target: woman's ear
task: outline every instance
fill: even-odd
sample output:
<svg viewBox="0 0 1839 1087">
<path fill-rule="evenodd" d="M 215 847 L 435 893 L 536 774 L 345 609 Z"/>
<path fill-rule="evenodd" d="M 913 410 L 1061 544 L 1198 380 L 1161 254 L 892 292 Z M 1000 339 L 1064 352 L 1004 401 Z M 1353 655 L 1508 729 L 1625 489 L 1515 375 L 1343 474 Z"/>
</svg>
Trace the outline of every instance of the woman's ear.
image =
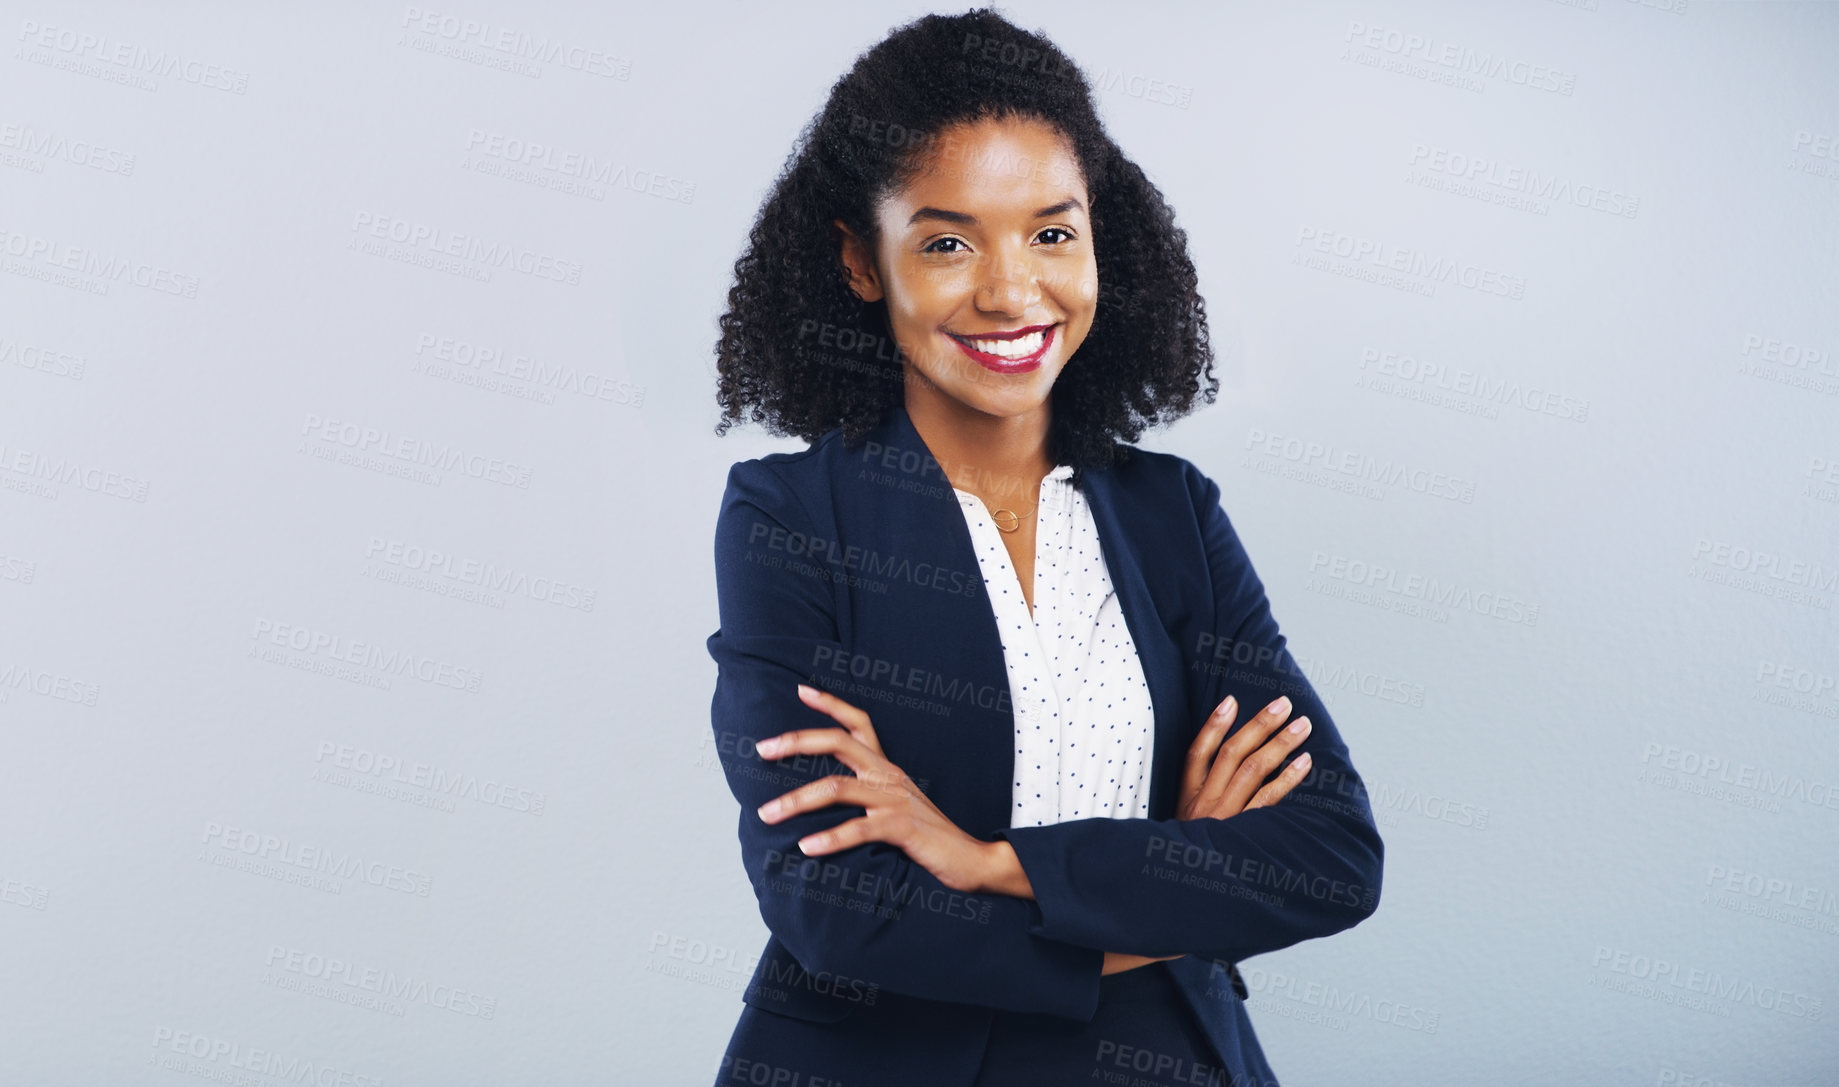
<svg viewBox="0 0 1839 1087">
<path fill-rule="evenodd" d="M 832 221 L 840 236 L 840 259 L 848 276 L 850 292 L 865 303 L 881 300 L 883 293 L 870 248 L 867 243 L 845 225 L 841 219 Z"/>
</svg>

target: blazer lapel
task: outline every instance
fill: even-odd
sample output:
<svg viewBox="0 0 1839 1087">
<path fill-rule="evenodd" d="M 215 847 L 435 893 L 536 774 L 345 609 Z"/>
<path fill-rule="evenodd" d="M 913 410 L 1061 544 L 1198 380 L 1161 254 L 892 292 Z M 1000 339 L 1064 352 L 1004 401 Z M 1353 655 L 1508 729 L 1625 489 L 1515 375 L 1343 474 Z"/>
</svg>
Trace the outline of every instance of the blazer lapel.
<svg viewBox="0 0 1839 1087">
<path fill-rule="evenodd" d="M 1155 571 L 1146 547 L 1149 538 L 1166 529 L 1157 522 L 1158 509 L 1142 507 L 1122 485 L 1115 470 L 1077 470 L 1074 476 L 1087 497 L 1108 571 L 1150 691 L 1155 723 L 1149 804 L 1151 819 L 1173 817 L 1183 758 L 1188 741 L 1186 686 L 1182 672 L 1182 655 L 1164 623 L 1146 576 Z"/>
<path fill-rule="evenodd" d="M 852 619 L 854 652 L 873 657 L 865 666 L 925 670 L 894 687 L 906 710 L 885 715 L 896 727 L 880 734 L 888 758 L 919 782 L 936 805 L 968 833 L 985 838 L 1011 824 L 1015 720 L 1000 635 L 966 523 L 955 492 L 903 407 L 897 405 L 858 449 L 844 451 L 838 517 L 852 523 L 847 538 L 869 542 L 868 577 L 886 585 L 886 592 L 857 591 Z M 859 702 L 878 723 L 884 715 L 875 702 Z M 896 571 L 894 576 L 876 576 L 875 565 Z"/>
</svg>

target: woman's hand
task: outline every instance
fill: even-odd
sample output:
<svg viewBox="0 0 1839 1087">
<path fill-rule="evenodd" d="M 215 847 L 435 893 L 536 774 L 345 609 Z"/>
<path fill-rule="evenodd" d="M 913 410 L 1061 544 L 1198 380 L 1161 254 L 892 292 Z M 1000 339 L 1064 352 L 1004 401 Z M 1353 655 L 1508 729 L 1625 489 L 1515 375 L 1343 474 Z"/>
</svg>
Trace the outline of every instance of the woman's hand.
<svg viewBox="0 0 1839 1087">
<path fill-rule="evenodd" d="M 1237 700 L 1229 695 L 1216 709 L 1193 742 L 1188 753 L 1177 811 L 1178 819 L 1227 818 L 1249 809 L 1275 804 L 1305 778 L 1312 762 L 1308 753 L 1301 754 L 1271 782 L 1264 781 L 1309 734 L 1311 726 L 1306 715 L 1281 728 L 1293 706 L 1286 696 L 1274 700 L 1222 745 L 1236 718 Z"/>
<path fill-rule="evenodd" d="M 1312 760 L 1306 752 L 1296 759 L 1272 782 L 1261 784 L 1310 732 L 1310 722 L 1303 716 L 1279 732 L 1292 707 L 1286 696 L 1274 701 L 1222 746 L 1222 740 L 1233 725 L 1237 711 L 1236 699 L 1230 696 L 1218 706 L 1191 746 L 1185 766 L 1177 819 L 1227 818 L 1249 809 L 1276 803 L 1307 775 Z M 1106 951 L 1100 975 L 1108 975 L 1181 956 L 1151 957 Z"/>
<path fill-rule="evenodd" d="M 797 814 L 840 803 L 864 808 L 866 814 L 800 840 L 799 847 L 808 856 L 821 856 L 871 841 L 883 841 L 898 848 L 953 890 L 970 893 L 983 890 L 1001 861 L 997 851 L 1007 843 L 984 842 L 969 835 L 945 817 L 905 773 L 886 758 L 866 712 L 826 692 L 800 684 L 799 697 L 807 705 L 836 719 L 845 729 L 825 727 L 791 731 L 759 742 L 755 747 L 762 758 L 775 760 L 796 754 L 832 754 L 855 774 L 834 775 L 809 783 L 762 805 L 757 814 L 770 825 Z"/>
</svg>

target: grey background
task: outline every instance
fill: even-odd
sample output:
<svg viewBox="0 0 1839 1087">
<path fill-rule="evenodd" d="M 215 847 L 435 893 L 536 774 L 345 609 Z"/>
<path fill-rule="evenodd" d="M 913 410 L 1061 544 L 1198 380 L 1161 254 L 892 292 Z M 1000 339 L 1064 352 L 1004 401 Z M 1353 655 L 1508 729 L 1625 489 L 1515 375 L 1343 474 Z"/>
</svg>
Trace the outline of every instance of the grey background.
<svg viewBox="0 0 1839 1087">
<path fill-rule="evenodd" d="M 918 5 L 468 4 L 462 6 L 5 3 L 0 28 L 0 963 L 0 1082 L 162 1085 L 308 1062 L 353 1082 L 710 1081 L 765 934 L 738 861 L 734 805 L 707 744 L 712 522 L 730 463 L 795 444 L 750 429 L 716 440 L 711 347 L 732 264 L 761 197 L 834 78 Z M 1009 16 L 1049 34 L 1093 75 L 1111 132 L 1166 193 L 1190 235 L 1219 350 L 1220 402 L 1143 443 L 1185 455 L 1218 480 L 1282 623 L 1372 785 L 1389 857 L 1380 912 L 1354 931 L 1247 962 L 1253 1021 L 1286 1083 L 1839 1084 L 1839 696 L 1839 322 L 1833 309 L 1839 194 L 1839 11 L 1827 3 L 1521 2 L 1144 5 L 1012 3 Z M 525 62 L 461 39 L 463 19 L 567 51 Z M 1413 489 L 1422 472 L 1456 479 L 1467 501 Z M 1347 457 L 1408 482 L 1358 483 Z M 1440 607 L 1413 594 L 1430 579 L 1460 596 Z M 1378 275 L 1388 261 L 1451 275 Z"/>
</svg>

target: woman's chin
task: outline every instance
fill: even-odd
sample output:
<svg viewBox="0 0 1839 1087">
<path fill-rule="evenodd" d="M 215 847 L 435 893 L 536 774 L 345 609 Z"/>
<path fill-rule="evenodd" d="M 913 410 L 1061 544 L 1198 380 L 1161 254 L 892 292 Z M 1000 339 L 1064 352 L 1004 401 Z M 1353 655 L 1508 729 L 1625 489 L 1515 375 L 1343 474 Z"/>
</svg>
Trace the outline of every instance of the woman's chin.
<svg viewBox="0 0 1839 1087">
<path fill-rule="evenodd" d="M 1041 409 L 1050 398 L 1058 367 L 1045 367 L 1018 374 L 997 374 L 972 367 L 967 370 L 960 363 L 941 373 L 924 375 L 924 385 L 932 396 L 953 401 L 962 407 L 983 415 L 1007 418 L 1029 415 Z"/>
<path fill-rule="evenodd" d="M 1056 372 L 1044 369 L 1016 375 L 985 374 L 973 376 L 969 381 L 961 382 L 951 391 L 953 395 L 986 414 L 1007 417 L 1029 414 L 1038 410 L 1050 399 Z"/>
</svg>

